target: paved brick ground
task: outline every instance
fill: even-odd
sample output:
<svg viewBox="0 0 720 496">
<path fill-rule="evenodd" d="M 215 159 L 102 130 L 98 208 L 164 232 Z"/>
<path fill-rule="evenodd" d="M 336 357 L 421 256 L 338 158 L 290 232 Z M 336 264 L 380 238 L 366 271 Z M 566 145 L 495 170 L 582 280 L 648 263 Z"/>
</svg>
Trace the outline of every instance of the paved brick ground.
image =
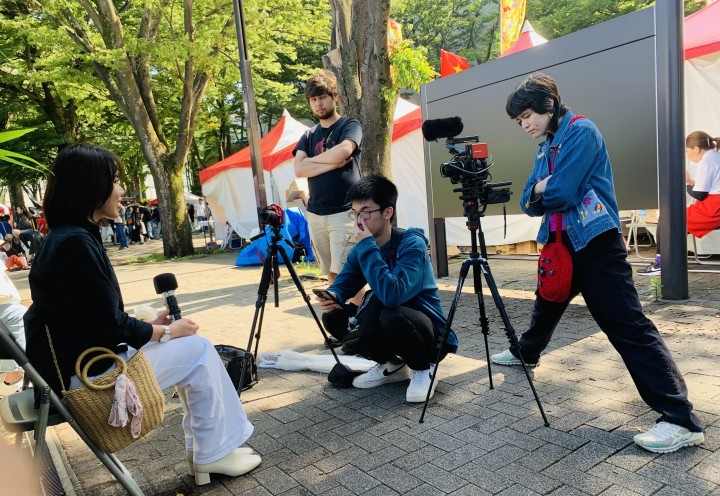
<svg viewBox="0 0 720 496">
<path fill-rule="evenodd" d="M 260 384 L 243 394 L 243 401 L 256 430 L 248 444 L 263 456 L 263 464 L 251 474 L 236 478 L 213 476 L 212 485 L 197 487 L 185 472 L 179 403 L 168 395 L 166 421 L 144 439 L 118 453 L 147 495 L 399 495 L 530 495 L 539 494 L 668 495 L 707 494 L 720 495 L 720 337 L 720 274 L 690 273 L 691 298 L 679 304 L 653 301 L 649 278 L 638 277 L 636 283 L 647 313 L 660 329 L 686 377 L 697 413 L 707 424 L 705 445 L 659 456 L 641 450 L 632 443 L 633 434 L 650 426 L 656 417 L 639 398 L 623 364 L 595 324 L 579 297 L 571 304 L 533 378 L 551 425 L 545 428 L 522 369 L 492 367 L 494 389 L 490 390 L 484 343 L 478 324 L 477 302 L 470 284 L 465 287 L 455 322 L 461 345 L 459 354 L 450 356 L 440 367 L 440 382 L 423 424 L 418 423 L 422 406 L 404 403 L 404 382 L 367 390 L 337 390 L 329 386 L 323 374 L 262 369 Z M 152 277 L 161 272 L 175 272 L 179 281 L 178 299 L 183 312 L 202 324 L 202 332 L 215 343 L 246 346 L 255 309 L 260 268 L 233 268 L 234 253 L 189 261 L 146 265 L 118 265 L 117 271 L 127 306 L 162 305 L 153 289 Z M 320 335 L 310 313 L 289 277 L 280 281 L 280 307 L 275 309 L 270 292 L 259 351 L 322 351 Z M 519 333 L 528 324 L 532 295 L 535 261 L 491 259 L 490 266 L 511 321 Z M 55 428 L 78 493 L 89 495 L 123 494 L 120 487 L 66 425 Z M 491 329 L 489 339 L 491 353 L 507 347 L 499 314 L 487 297 Z M 455 288 L 459 264 L 452 265 L 450 277 L 438 281 L 446 310 Z M 29 298 L 25 276 L 15 279 L 24 298 Z M 116 254 L 110 254 L 120 264 L 129 253 Z M 305 289 L 325 285 L 321 282 L 306 282 Z"/>
</svg>

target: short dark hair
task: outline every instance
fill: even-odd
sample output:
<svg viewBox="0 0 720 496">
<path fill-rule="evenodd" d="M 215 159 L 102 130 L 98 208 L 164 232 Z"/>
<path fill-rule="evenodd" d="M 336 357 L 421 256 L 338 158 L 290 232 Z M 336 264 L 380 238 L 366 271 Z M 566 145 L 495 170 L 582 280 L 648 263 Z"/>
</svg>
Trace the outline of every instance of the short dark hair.
<svg viewBox="0 0 720 496">
<path fill-rule="evenodd" d="M 549 128 L 552 132 L 557 130 L 559 119 L 566 113 L 568 109 L 562 101 L 560 96 L 559 89 L 553 78 L 543 73 L 538 72 L 531 75 L 516 87 L 514 91 L 507 97 L 506 110 L 511 119 L 515 119 L 526 110 L 530 109 L 538 114 L 553 113 L 549 124 Z"/>
<path fill-rule="evenodd" d="M 395 216 L 396 204 L 398 196 L 398 191 L 396 186 L 388 179 L 380 175 L 371 175 L 362 178 L 361 180 L 351 186 L 346 197 L 346 202 L 371 200 L 378 204 L 381 209 L 384 210 L 389 207 L 393 207 L 393 217 Z"/>
<path fill-rule="evenodd" d="M 86 144 L 74 144 L 63 149 L 56 157 L 49 176 L 43 203 L 43 209 L 49 227 L 56 227 L 71 224 L 79 225 L 88 221 L 95 210 L 101 207 L 109 198 L 113 190 L 115 178 L 120 167 L 120 159 L 103 148 Z"/>
<path fill-rule="evenodd" d="M 308 100 L 313 97 L 328 95 L 334 98 L 338 96 L 336 76 L 330 71 L 322 69 L 317 71 L 307 80 L 304 91 L 305 98 Z"/>
</svg>

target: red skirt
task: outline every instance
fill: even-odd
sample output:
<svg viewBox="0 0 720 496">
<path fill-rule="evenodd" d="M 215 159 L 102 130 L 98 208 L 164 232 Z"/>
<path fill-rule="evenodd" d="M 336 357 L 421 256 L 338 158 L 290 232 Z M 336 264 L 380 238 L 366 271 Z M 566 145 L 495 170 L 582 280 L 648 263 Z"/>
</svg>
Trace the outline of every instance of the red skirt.
<svg viewBox="0 0 720 496">
<path fill-rule="evenodd" d="M 713 230 L 720 228 L 720 194 L 713 194 L 707 196 L 705 200 L 695 202 L 687 208 L 687 231 L 700 239 Z"/>
</svg>

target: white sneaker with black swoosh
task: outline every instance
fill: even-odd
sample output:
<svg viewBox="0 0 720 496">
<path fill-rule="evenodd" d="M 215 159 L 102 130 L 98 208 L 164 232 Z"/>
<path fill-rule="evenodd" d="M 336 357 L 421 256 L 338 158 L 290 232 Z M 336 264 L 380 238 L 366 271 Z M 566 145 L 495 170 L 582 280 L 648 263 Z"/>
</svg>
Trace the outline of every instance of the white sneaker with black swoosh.
<svg viewBox="0 0 720 496">
<path fill-rule="evenodd" d="M 408 368 L 405 363 L 399 364 L 394 364 L 389 362 L 384 364 L 378 364 L 369 369 L 367 372 L 357 377 L 353 380 L 353 386 L 357 388 L 371 388 L 388 383 L 404 381 L 409 379 L 409 373 Z"/>
</svg>

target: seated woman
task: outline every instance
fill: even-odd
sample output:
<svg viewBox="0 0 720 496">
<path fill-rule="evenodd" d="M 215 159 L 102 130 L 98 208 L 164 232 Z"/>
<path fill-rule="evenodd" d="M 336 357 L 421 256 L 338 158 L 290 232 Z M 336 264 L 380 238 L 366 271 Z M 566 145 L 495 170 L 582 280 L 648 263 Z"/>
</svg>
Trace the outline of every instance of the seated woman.
<svg viewBox="0 0 720 496">
<path fill-rule="evenodd" d="M 720 228 L 720 137 L 714 138 L 702 131 L 696 131 L 687 135 L 685 145 L 688 159 L 698 164 L 694 180 L 686 170 L 687 193 L 695 199 L 694 203 L 687 207 L 687 232 L 699 238 L 703 237 L 713 230 Z M 657 255 L 655 261 L 647 267 L 637 272 L 641 275 L 656 276 L 661 275 L 661 266 L 660 243 L 657 242 Z"/>
<path fill-rule="evenodd" d="M 253 430 L 234 387 L 213 345 L 205 338 L 197 334 L 199 326 L 189 318 L 170 322 L 166 311 L 151 324 L 138 320 L 126 314 L 117 279 L 100 239 L 100 226 L 118 216 L 118 202 L 123 192 L 117 181 L 120 164 L 118 157 L 103 149 L 86 145 L 72 145 L 59 152 L 49 176 L 43 206 L 50 230 L 37 254 L 29 276 L 29 281 L 33 303 L 26 313 L 27 354 L 32 364 L 56 392 L 82 385 L 74 374 L 74 362 L 85 349 L 98 346 L 109 348 L 129 358 L 140 348 L 145 353 L 162 390 L 176 385 L 184 412 L 183 428 L 187 453 L 188 471 L 199 485 L 210 483 L 210 472 L 236 476 L 249 472 L 261 463 L 261 458 L 249 448 L 239 448 L 250 436 Z M 88 375 L 104 375 L 113 364 L 106 360 L 95 363 Z M 62 386 L 54 365 L 48 333 L 62 374 Z"/>
</svg>

